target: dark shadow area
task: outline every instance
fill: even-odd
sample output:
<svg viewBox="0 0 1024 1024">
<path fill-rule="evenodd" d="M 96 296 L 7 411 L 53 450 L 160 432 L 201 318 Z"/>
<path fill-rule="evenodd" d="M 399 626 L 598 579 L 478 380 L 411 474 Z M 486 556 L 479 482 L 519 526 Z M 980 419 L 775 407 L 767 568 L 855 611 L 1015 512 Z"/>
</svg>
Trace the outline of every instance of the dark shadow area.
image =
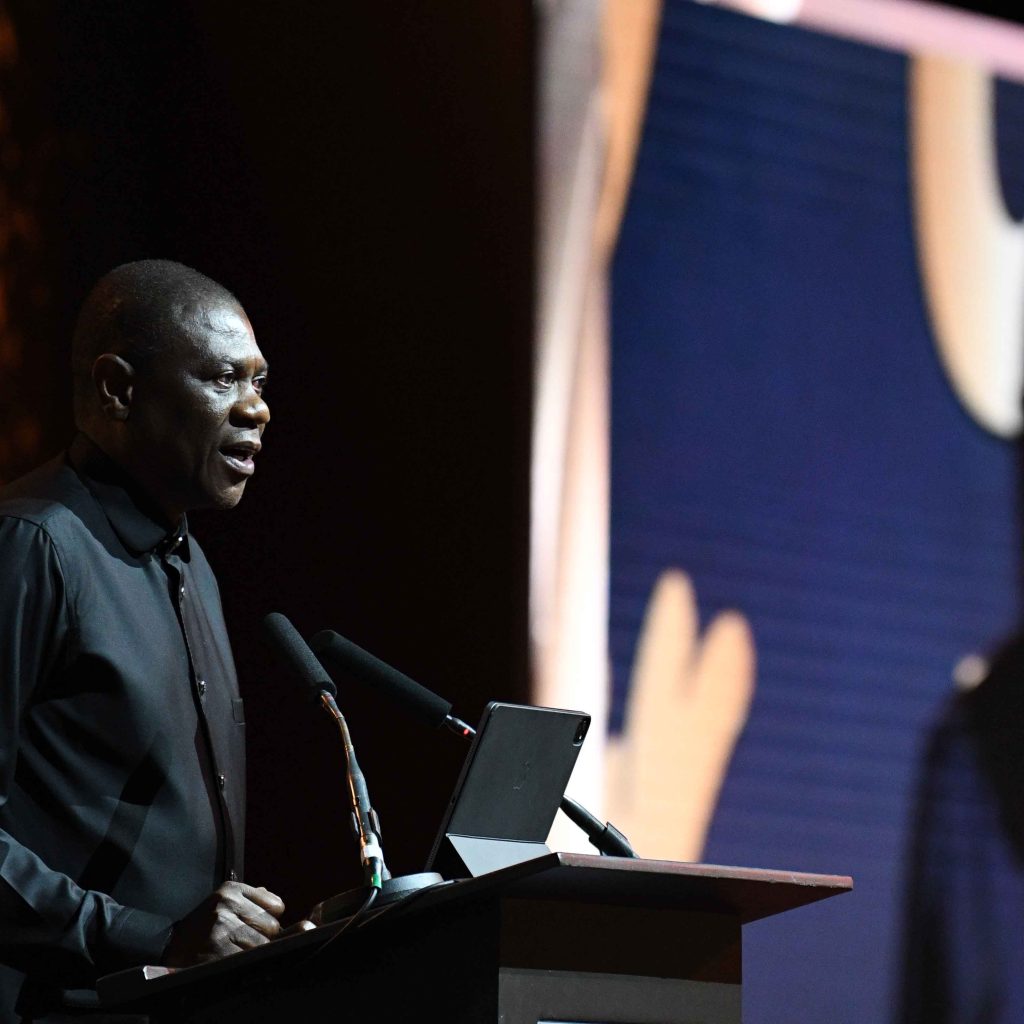
<svg viewBox="0 0 1024 1024">
<path fill-rule="evenodd" d="M 1002 1024 L 1019 1021 L 1024 1010 L 1024 947 L 1020 940 L 1020 924 L 1024 914 L 1024 638 L 1017 637 L 1000 652 L 983 683 L 951 701 L 929 737 L 918 798 L 909 873 L 902 1022 Z"/>
</svg>

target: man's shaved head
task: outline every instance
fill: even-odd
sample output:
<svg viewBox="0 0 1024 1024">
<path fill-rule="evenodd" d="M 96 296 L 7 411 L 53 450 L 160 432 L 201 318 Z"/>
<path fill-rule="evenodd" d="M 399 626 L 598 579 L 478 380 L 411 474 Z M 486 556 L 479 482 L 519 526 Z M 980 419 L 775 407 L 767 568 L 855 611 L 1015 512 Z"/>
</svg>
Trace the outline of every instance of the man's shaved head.
<svg viewBox="0 0 1024 1024">
<path fill-rule="evenodd" d="M 100 279 L 86 299 L 79 314 L 72 342 L 72 364 L 75 422 L 81 429 L 95 410 L 95 391 L 91 377 L 93 365 L 98 356 L 107 353 L 121 355 L 140 370 L 153 358 L 174 345 L 186 327 L 202 310 L 216 307 L 242 310 L 237 300 L 227 289 L 195 270 L 177 262 L 153 259 L 127 263 L 117 267 Z"/>
</svg>

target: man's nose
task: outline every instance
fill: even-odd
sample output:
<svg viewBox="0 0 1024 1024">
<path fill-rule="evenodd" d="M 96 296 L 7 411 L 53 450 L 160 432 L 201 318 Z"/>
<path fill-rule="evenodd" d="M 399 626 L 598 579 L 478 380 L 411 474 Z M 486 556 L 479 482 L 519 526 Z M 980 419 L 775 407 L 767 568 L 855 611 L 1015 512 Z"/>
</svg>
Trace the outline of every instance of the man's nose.
<svg viewBox="0 0 1024 1024">
<path fill-rule="evenodd" d="M 260 393 L 251 387 L 236 406 L 236 413 L 249 422 L 261 426 L 269 422 L 270 416 L 269 406 Z"/>
</svg>

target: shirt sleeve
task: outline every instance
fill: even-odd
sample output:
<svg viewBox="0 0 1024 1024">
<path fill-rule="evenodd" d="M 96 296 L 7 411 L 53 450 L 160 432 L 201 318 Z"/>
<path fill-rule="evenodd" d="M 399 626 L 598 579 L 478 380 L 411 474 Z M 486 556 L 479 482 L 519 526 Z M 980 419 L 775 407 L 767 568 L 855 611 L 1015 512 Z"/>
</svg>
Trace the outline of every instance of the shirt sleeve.
<svg viewBox="0 0 1024 1024">
<path fill-rule="evenodd" d="M 96 975 L 143 962 L 160 962 L 174 922 L 163 916 L 123 906 L 104 893 L 80 888 L 70 877 L 52 869 L 5 828 L 0 828 L 0 958 L 16 968 L 37 970 L 42 959 L 55 971 L 72 979 L 92 980 Z M 0 822 L 14 781 L 23 713 L 39 686 L 49 678 L 65 657 L 73 630 L 60 560 L 49 535 L 37 523 L 13 517 L 0 518 L 0 726 Z"/>
</svg>

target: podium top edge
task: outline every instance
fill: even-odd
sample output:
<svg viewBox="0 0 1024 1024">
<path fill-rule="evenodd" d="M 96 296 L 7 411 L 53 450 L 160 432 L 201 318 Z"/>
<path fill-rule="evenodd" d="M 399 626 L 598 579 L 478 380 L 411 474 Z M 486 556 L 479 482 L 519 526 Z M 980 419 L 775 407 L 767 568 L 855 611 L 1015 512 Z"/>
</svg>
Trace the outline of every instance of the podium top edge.
<svg viewBox="0 0 1024 1024">
<path fill-rule="evenodd" d="M 559 863 L 567 867 L 579 867 L 641 872 L 668 875 L 708 878 L 741 879 L 761 883 L 779 883 L 831 890 L 837 893 L 853 890 L 854 885 L 852 876 L 811 873 L 780 869 L 756 868 L 690 862 L 635 858 L 613 857 L 571 853 L 556 853 Z"/>
<path fill-rule="evenodd" d="M 816 874 L 784 870 L 725 866 L 699 863 L 611 857 L 571 853 L 553 853 L 471 881 L 501 887 L 507 895 L 529 898 L 584 899 L 727 914 L 746 924 L 851 891 L 854 883 L 850 876 Z"/>
</svg>

